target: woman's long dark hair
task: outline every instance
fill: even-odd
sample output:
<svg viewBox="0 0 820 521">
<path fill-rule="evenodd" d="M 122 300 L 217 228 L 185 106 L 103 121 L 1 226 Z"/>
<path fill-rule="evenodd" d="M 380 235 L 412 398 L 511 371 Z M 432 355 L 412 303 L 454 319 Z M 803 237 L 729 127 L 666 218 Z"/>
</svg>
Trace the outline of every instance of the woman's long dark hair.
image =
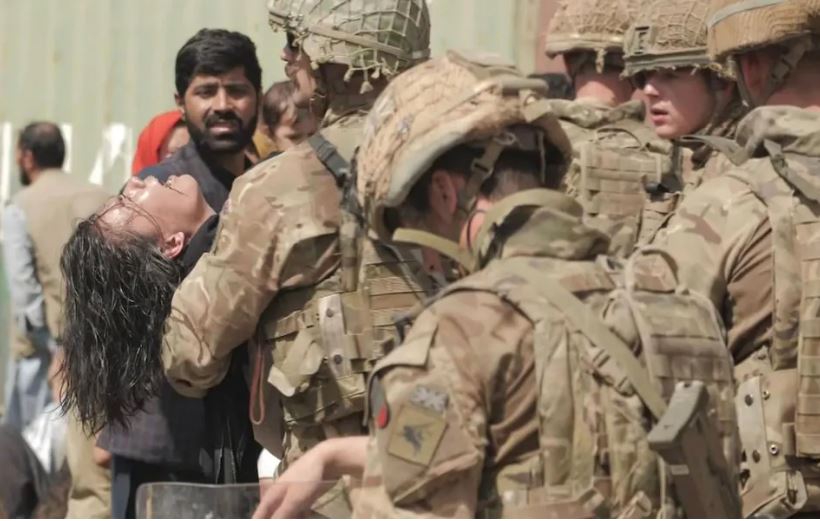
<svg viewBox="0 0 820 521">
<path fill-rule="evenodd" d="M 61 258 L 61 267 L 65 282 L 64 327 L 61 339 L 65 354 L 65 386 L 62 407 L 64 411 L 75 411 L 87 431 L 95 434 L 107 424 L 127 425 L 128 417 L 142 408 L 146 401 L 157 394 L 164 379 L 161 357 L 161 346 L 165 319 L 169 315 L 174 291 L 182 279 L 182 270 L 179 263 L 165 257 L 157 245 L 157 237 L 146 237 L 111 228 L 94 216 L 81 222 L 66 245 Z"/>
</svg>

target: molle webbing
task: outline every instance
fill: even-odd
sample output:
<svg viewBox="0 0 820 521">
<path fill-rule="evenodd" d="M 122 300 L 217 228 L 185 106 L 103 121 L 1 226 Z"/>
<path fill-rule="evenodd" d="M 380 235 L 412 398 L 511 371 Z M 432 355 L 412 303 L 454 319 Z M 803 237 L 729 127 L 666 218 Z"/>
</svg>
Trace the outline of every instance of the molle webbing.
<svg viewBox="0 0 820 521">
<path fill-rule="evenodd" d="M 678 382 L 699 380 L 704 383 L 710 396 L 709 415 L 720 433 L 719 442 L 728 461 L 727 468 L 734 469 L 736 464 L 735 451 L 737 446 L 732 367 L 714 311 L 705 299 L 675 290 L 676 283 L 658 272 L 635 268 L 633 263 L 628 264 L 625 271 L 613 270 L 608 276 L 603 272 L 569 275 L 554 281 L 524 258 L 507 259 L 507 270 L 529 281 L 534 292 L 560 310 L 571 327 L 589 340 L 586 349 L 587 358 L 598 372 L 620 396 L 628 396 L 634 391 L 657 420 L 662 416 Z M 574 294 L 586 295 L 591 292 L 608 293 L 610 302 L 621 302 L 627 305 L 636 325 L 642 354 L 639 358 L 628 344 L 614 333 L 601 316 Z M 591 483 L 600 477 L 592 468 L 571 477 L 573 494 L 595 491 Z M 609 447 L 612 458 L 621 458 L 623 432 L 616 431 L 603 434 L 602 441 L 588 448 Z M 603 503 L 597 503 L 594 492 L 579 509 L 598 516 L 614 506 L 610 497 Z M 576 444 L 590 436 L 596 437 L 602 434 L 588 433 L 576 424 L 573 454 L 580 460 L 585 446 Z M 536 334 L 539 330 L 536 306 L 513 299 L 536 323 Z M 631 489 L 626 498 L 639 502 L 643 490 Z M 634 455 L 638 459 L 655 457 L 644 447 Z M 636 426 L 633 435 L 646 435 L 645 426 Z M 576 471 L 589 466 L 577 463 L 571 467 Z M 610 511 L 604 515 L 618 515 L 623 511 Z M 623 497 L 619 508 L 624 509 Z M 547 503 L 545 514 L 551 509 Z"/>
<path fill-rule="evenodd" d="M 778 371 L 797 368 L 797 395 L 782 398 L 795 404 L 794 431 L 795 441 L 784 444 L 784 450 L 792 446 L 793 455 L 815 458 L 820 457 L 820 187 L 815 176 L 820 170 L 820 159 L 796 154 L 786 154 L 776 142 L 765 140 L 762 145 L 768 157 L 754 159 L 761 166 L 754 170 L 755 176 L 734 176 L 747 184 L 766 206 L 772 231 L 772 254 L 774 271 L 773 340 L 767 356 L 773 370 Z M 767 425 L 767 430 L 782 431 L 777 425 Z"/>
<path fill-rule="evenodd" d="M 591 130 L 592 136 L 577 141 L 574 163 L 568 180 L 570 184 L 569 191 L 577 195 L 585 210 L 585 222 L 612 237 L 610 253 L 626 257 L 640 240 L 653 236 L 657 228 L 676 207 L 678 198 L 674 196 L 683 189 L 677 158 L 669 156 L 659 144 L 656 136 L 641 122 L 630 118 Z"/>
</svg>

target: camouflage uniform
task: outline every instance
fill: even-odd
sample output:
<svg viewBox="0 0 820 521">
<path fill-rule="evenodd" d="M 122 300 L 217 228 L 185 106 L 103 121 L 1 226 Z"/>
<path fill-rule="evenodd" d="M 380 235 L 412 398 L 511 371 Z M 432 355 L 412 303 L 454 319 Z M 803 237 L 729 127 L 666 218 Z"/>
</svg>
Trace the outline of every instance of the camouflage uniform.
<svg viewBox="0 0 820 521">
<path fill-rule="evenodd" d="M 816 173 L 820 165 L 820 114 L 787 105 L 753 109 L 739 124 L 735 141 L 715 140 L 724 169 L 718 178 L 708 181 L 688 196 L 657 240 L 678 260 L 681 280 L 686 286 L 709 297 L 722 314 L 728 330 L 728 344 L 736 363 L 736 377 L 739 383 L 736 401 L 744 454 L 743 483 L 744 515 L 785 517 L 795 513 L 820 510 L 820 423 L 817 419 L 818 404 L 816 359 L 820 355 L 815 324 L 818 316 L 817 238 L 820 234 L 820 192 L 816 187 Z M 792 52 L 806 41 L 805 35 L 819 33 L 820 3 L 787 1 L 752 6 L 735 0 L 726 0 L 712 3 L 709 45 L 715 59 L 777 43 L 793 66 L 797 62 Z"/>
<path fill-rule="evenodd" d="M 712 399 L 709 416 L 719 423 L 727 456 L 734 461 L 736 431 L 731 365 L 714 312 L 705 299 L 674 292 L 674 277 L 649 277 L 635 264 L 624 280 L 609 264 L 592 260 L 609 248 L 607 236 L 581 223 L 582 208 L 566 194 L 535 188 L 508 195 L 488 209 L 470 255 L 479 271 L 446 288 L 417 318 L 403 342 L 378 363 L 369 382 L 371 433 L 363 487 L 354 504 L 357 517 L 459 516 L 562 517 L 647 516 L 679 512 L 674 493 L 664 497 L 657 456 L 648 448 L 647 429 L 652 426 L 645 405 L 627 381 L 643 389 L 633 377 L 653 371 L 666 398 L 679 379 L 697 378 L 707 382 Z M 438 155 L 461 143 L 477 148 L 479 158 L 458 198 L 474 209 L 478 186 L 492 174 L 495 162 L 504 149 L 549 151 L 547 159 L 567 161 L 570 146 L 548 103 L 537 96 L 538 86 L 519 77 L 513 69 L 452 53 L 407 71 L 388 86 L 372 110 L 359 157 L 358 186 L 372 231 L 384 240 L 410 240 L 448 251 L 447 240 L 418 230 L 391 229 L 384 217 L 390 209 L 396 210 Z M 636 364 L 626 371 L 598 348 L 587 327 L 579 327 L 562 304 L 581 306 L 583 317 L 615 329 L 628 359 Z M 633 281 L 623 286 L 648 314 L 639 319 L 635 308 L 610 291 L 625 280 Z M 654 342 L 642 345 L 640 334 L 651 334 Z M 651 320 L 653 333 L 640 329 Z M 544 182 L 556 173 L 544 169 Z"/>
<path fill-rule="evenodd" d="M 377 94 L 364 86 L 361 93 L 327 94 L 328 106 L 320 131 L 324 139 L 304 143 L 256 166 L 234 183 L 211 253 L 204 255 L 176 292 L 164 342 L 163 359 L 168 377 L 180 393 L 197 397 L 222 380 L 228 368 L 231 350 L 249 339 L 253 362 L 251 417 L 257 425 L 256 437 L 271 453 L 282 455 L 282 435 L 276 424 L 284 410 L 284 466 L 327 436 L 361 434 L 366 374 L 381 355 L 380 344 L 393 333 L 392 316 L 418 303 L 423 294 L 422 281 L 416 277 L 420 267 L 393 251 L 379 247 L 359 234 L 342 193 L 347 164 L 359 139 L 363 117 Z M 429 15 L 423 0 L 373 0 L 360 2 L 302 1 L 275 0 L 270 4 L 271 24 L 292 33 L 315 63 L 344 63 L 363 77 L 390 76 L 425 56 L 429 43 Z"/>
<path fill-rule="evenodd" d="M 556 100 L 553 108 L 574 147 L 573 161 L 565 180 L 567 193 L 577 198 L 585 208 L 585 222 L 611 236 L 611 254 L 628 255 L 638 241 L 644 242 L 653 235 L 657 227 L 674 208 L 681 185 L 679 175 L 681 159 L 674 155 L 672 144 L 657 137 L 653 130 L 644 123 L 645 109 L 640 101 L 632 101 L 613 108 L 589 99 L 578 99 L 574 101 Z M 546 53 L 551 57 L 568 54 L 574 55 L 568 66 L 577 68 L 579 63 L 595 62 L 597 72 L 604 72 L 605 64 L 620 70 L 623 66 L 623 43 L 624 35 L 637 11 L 638 3 L 633 0 L 565 0 L 551 21 L 546 40 Z M 641 213 L 647 214 L 642 222 Z"/>
</svg>

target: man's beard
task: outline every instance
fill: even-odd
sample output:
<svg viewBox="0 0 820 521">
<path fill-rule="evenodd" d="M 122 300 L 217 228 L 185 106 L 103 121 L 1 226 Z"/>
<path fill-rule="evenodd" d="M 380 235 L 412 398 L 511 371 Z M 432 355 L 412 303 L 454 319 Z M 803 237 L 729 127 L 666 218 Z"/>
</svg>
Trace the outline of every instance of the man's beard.
<svg viewBox="0 0 820 521">
<path fill-rule="evenodd" d="M 204 128 L 197 127 L 186 119 L 186 124 L 192 141 L 198 149 L 207 151 L 215 155 L 232 154 L 242 151 L 251 143 L 257 124 L 258 117 L 256 114 L 245 126 L 239 116 L 232 114 L 211 114 L 204 122 Z M 210 127 L 222 122 L 231 122 L 237 124 L 237 129 L 232 132 L 215 135 L 210 132 Z"/>
</svg>

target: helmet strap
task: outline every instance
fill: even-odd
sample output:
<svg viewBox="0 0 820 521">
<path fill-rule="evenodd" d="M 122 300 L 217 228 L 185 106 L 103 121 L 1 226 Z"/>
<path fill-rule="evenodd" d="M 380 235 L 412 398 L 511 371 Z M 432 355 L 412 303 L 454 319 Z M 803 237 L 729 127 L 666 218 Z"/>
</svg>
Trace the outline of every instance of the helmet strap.
<svg viewBox="0 0 820 521">
<path fill-rule="evenodd" d="M 759 101 L 754 98 L 746 81 L 738 60 L 737 82 L 741 96 L 746 104 L 751 108 L 764 104 L 784 83 L 803 57 L 812 48 L 812 38 L 807 35 L 788 42 L 788 50 L 779 54 L 777 61 L 770 72 Z"/>
<path fill-rule="evenodd" d="M 392 237 L 393 241 L 401 243 L 407 243 L 431 249 L 455 261 L 469 273 L 473 272 L 477 267 L 476 261 L 470 252 L 462 248 L 456 242 L 433 233 L 417 229 L 403 228 L 397 228 Z"/>
</svg>

